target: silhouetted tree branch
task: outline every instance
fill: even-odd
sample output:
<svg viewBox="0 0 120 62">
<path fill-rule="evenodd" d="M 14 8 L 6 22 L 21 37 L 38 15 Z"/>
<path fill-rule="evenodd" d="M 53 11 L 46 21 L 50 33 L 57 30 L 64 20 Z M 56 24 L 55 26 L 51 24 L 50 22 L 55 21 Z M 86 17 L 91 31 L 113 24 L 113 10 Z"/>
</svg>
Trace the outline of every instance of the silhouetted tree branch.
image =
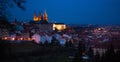
<svg viewBox="0 0 120 62">
<path fill-rule="evenodd" d="M 27 2 L 25 1 L 27 0 L 0 0 L 0 17 L 4 17 L 6 19 L 10 17 L 9 15 L 10 15 L 8 8 L 10 8 L 14 6 L 14 5 L 18 5 L 16 6 L 22 10 L 25 10 L 25 6 L 22 4 Z"/>
</svg>

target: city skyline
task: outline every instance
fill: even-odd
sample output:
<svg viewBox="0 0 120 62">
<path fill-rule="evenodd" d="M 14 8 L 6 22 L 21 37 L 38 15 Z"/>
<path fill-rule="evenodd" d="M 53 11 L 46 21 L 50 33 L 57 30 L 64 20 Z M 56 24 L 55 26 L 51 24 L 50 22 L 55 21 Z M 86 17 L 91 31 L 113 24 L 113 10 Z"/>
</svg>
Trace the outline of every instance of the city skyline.
<svg viewBox="0 0 120 62">
<path fill-rule="evenodd" d="M 45 9 L 48 15 L 48 18 L 50 22 L 62 22 L 68 24 L 120 24 L 120 7 L 119 9 L 120 5 L 120 1 L 116 0 L 112 1 L 114 0 L 97 0 L 99 1 L 93 0 L 92 1 L 86 0 L 68 0 L 70 1 L 66 0 L 67 1 L 61 0 L 51 0 L 53 1 L 45 0 L 29 0 L 31 1 L 27 1 L 24 5 L 26 9 L 25 11 L 20 10 L 20 8 L 18 8 L 15 6 L 12 8 L 10 8 L 10 11 L 12 15 L 12 19 L 13 21 L 15 17 L 18 20 L 23 21 L 27 20 L 28 21 L 33 20 L 33 16 L 35 11 L 38 15 L 39 13 L 40 12 L 44 12 Z"/>
<path fill-rule="evenodd" d="M 0 62 L 120 62 L 120 10 L 120 1 L 118 0 L 0 0 L 0 58 Z"/>
</svg>

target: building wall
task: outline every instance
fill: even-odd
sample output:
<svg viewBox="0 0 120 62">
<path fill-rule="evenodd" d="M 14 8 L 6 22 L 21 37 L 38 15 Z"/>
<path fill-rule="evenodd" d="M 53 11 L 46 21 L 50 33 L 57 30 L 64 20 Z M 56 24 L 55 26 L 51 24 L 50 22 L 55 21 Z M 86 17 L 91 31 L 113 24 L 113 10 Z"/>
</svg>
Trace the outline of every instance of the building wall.
<svg viewBox="0 0 120 62">
<path fill-rule="evenodd" d="M 53 27 L 52 29 L 52 24 L 39 24 L 38 27 L 39 30 L 37 30 L 43 32 L 46 31 L 52 31 Z"/>
<path fill-rule="evenodd" d="M 55 30 L 56 29 L 61 31 L 62 30 L 66 29 L 66 25 L 64 24 L 53 24 L 53 30 Z"/>
</svg>

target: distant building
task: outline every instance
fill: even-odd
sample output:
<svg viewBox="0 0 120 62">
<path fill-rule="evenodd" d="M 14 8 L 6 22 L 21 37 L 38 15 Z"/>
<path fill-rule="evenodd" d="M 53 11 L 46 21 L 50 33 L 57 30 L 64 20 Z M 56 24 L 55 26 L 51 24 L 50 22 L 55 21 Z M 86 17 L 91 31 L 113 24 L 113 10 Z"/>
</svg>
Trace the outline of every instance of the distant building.
<svg viewBox="0 0 120 62">
<path fill-rule="evenodd" d="M 53 27 L 53 31 L 54 30 L 56 29 L 60 31 L 66 29 L 66 25 L 63 23 L 54 23 L 52 27 Z"/>
<path fill-rule="evenodd" d="M 48 16 L 46 12 L 46 11 L 45 9 L 44 14 L 40 13 L 38 17 L 36 14 L 36 12 L 34 12 L 34 16 L 33 19 L 36 23 L 37 22 L 43 21 L 48 22 Z"/>
<path fill-rule="evenodd" d="M 29 22 L 34 25 L 38 31 L 50 31 L 57 30 L 61 31 L 65 29 L 66 29 L 66 25 L 63 23 L 50 23 L 48 20 L 48 16 L 46 11 L 45 9 L 44 14 L 40 13 L 37 17 L 36 13 L 34 13 L 33 21 Z"/>
</svg>

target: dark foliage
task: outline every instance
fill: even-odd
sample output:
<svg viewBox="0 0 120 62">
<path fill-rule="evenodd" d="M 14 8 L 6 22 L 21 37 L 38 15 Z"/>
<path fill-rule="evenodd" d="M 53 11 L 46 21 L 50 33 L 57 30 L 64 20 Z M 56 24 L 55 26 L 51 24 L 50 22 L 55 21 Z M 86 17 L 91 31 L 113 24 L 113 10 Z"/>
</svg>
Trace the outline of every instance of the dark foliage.
<svg viewBox="0 0 120 62">
<path fill-rule="evenodd" d="M 26 0 L 13 0 L 16 5 L 23 10 L 25 10 L 25 8 L 22 4 L 22 3 L 26 3 Z"/>
<path fill-rule="evenodd" d="M 115 60 L 115 54 L 113 46 L 111 44 L 110 49 L 109 47 L 105 54 L 105 61 L 112 62 L 116 61 Z"/>
<path fill-rule="evenodd" d="M 58 40 L 53 36 L 50 44 L 52 47 L 55 46 L 60 46 L 60 44 Z"/>
<path fill-rule="evenodd" d="M 111 45 L 107 50 L 105 53 L 106 54 L 103 54 L 101 58 L 101 62 L 119 62 L 120 60 L 116 58 L 118 58 L 119 57 L 120 59 L 120 57 L 118 56 L 116 55 L 120 54 L 116 52 L 115 54 L 114 49 L 114 48 L 112 44 Z"/>
<path fill-rule="evenodd" d="M 44 46 L 48 47 L 49 45 L 48 41 L 46 40 L 44 44 Z"/>
<path fill-rule="evenodd" d="M 95 62 L 100 62 L 100 55 L 97 50 L 94 60 L 95 58 Z"/>
<path fill-rule="evenodd" d="M 70 40 L 71 41 L 66 41 L 65 46 L 68 47 L 73 47 L 72 41 Z"/>
<path fill-rule="evenodd" d="M 7 22 L 10 18 L 11 20 L 11 15 L 9 10 L 7 9 L 13 7 L 15 3 L 17 6 L 17 7 L 23 10 L 25 10 L 25 6 L 23 5 L 21 5 L 27 1 L 25 0 L 0 0 L 0 17 L 2 17 L 2 18 L 7 20 Z M 0 18 L 0 20 L 1 20 L 1 19 Z"/>
<path fill-rule="evenodd" d="M 93 58 L 94 57 L 94 53 L 92 47 L 90 47 L 87 54 L 89 57 L 89 58 Z"/>
<path fill-rule="evenodd" d="M 83 61 L 82 56 L 84 52 L 85 48 L 85 44 L 84 46 L 83 41 L 82 39 L 81 41 L 79 41 L 78 49 L 74 59 L 73 62 L 82 62 Z"/>
<path fill-rule="evenodd" d="M 115 59 L 116 61 L 114 62 L 120 62 L 120 51 L 119 49 L 116 53 L 116 58 Z"/>
<path fill-rule="evenodd" d="M 10 24 L 5 17 L 0 16 L 0 29 L 6 29 L 10 31 L 14 31 L 13 30 L 14 25 Z"/>
</svg>

